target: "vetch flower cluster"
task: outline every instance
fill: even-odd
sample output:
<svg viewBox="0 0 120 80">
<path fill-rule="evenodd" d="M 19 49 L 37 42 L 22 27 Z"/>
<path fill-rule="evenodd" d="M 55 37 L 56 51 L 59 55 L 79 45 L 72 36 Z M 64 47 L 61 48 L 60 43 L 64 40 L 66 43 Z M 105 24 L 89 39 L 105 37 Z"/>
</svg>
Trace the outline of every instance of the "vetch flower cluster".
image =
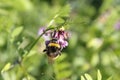
<svg viewBox="0 0 120 80">
<path fill-rule="evenodd" d="M 57 30 L 48 30 L 47 32 L 46 29 L 47 28 L 42 27 L 41 29 L 40 27 L 39 34 L 40 35 L 45 32 L 43 31 L 46 31 L 45 33 L 43 36 L 44 40 L 45 38 L 45 42 L 46 48 L 42 51 L 45 52 L 46 52 L 47 56 L 51 58 L 55 58 L 59 56 L 60 54 L 61 56 L 61 52 L 63 49 L 64 48 L 67 46 L 68 46 L 68 41 L 67 40 L 69 36 L 68 32 L 66 31 L 65 31 L 64 27 L 62 27 Z"/>
</svg>

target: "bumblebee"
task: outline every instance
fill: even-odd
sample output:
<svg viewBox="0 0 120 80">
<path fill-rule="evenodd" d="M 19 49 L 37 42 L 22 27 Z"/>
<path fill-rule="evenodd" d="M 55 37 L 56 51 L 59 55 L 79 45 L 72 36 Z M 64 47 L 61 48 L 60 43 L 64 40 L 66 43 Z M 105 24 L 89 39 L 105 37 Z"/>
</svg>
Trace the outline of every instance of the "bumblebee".
<svg viewBox="0 0 120 80">
<path fill-rule="evenodd" d="M 46 53 L 49 58 L 54 59 L 58 57 L 60 54 L 61 56 L 61 46 L 60 45 L 57 41 L 57 39 L 51 39 L 47 45 L 46 43 L 46 49 L 43 50 L 43 52 L 47 52 Z"/>
</svg>

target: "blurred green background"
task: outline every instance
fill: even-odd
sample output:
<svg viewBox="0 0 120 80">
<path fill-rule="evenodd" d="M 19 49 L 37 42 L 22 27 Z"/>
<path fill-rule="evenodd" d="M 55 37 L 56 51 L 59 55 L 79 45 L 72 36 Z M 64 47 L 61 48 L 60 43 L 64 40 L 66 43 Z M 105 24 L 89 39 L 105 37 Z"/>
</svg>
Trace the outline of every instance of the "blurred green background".
<svg viewBox="0 0 120 80">
<path fill-rule="evenodd" d="M 0 74 L 0 80 L 81 80 L 81 76 L 85 74 L 86 73 L 90 75 L 95 80 L 98 78 L 96 76 L 98 68 L 100 71 L 102 76 L 102 80 L 120 80 L 120 0 L 0 0 L 0 70 L 2 70 L 5 65 L 9 62 L 11 63 L 16 61 L 16 60 L 20 54 L 17 51 L 19 47 L 24 47 L 28 44 L 33 42 L 37 37 L 39 28 L 47 25 L 49 22 L 56 14 L 60 9 L 62 10 L 65 6 L 69 4 L 70 6 L 70 21 L 68 29 L 69 33 L 70 31 L 71 36 L 69 40 L 69 46 L 62 51 L 62 55 L 58 58 L 55 61 L 52 65 L 48 64 L 47 57 L 42 51 L 45 48 L 44 43 L 44 39 L 43 41 L 42 37 L 29 54 L 24 62 L 24 67 L 25 71 L 21 69 L 19 65 L 16 66 L 10 70 Z M 24 77 L 27 75 L 28 78 Z"/>
</svg>

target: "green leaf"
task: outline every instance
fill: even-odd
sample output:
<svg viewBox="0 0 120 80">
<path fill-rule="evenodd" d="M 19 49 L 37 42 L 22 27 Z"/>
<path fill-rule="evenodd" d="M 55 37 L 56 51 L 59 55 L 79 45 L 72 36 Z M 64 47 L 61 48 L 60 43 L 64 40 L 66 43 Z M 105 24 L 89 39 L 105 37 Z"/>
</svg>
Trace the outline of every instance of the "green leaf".
<svg viewBox="0 0 120 80">
<path fill-rule="evenodd" d="M 59 62 L 64 61 L 67 56 L 65 53 L 61 53 L 63 54 L 59 57 L 61 58 L 56 59 L 56 62 L 61 63 Z"/>
<path fill-rule="evenodd" d="M 47 27 L 49 28 L 54 24 L 55 20 L 53 18 L 49 23 Z"/>
<path fill-rule="evenodd" d="M 89 41 L 87 46 L 90 48 L 99 49 L 103 44 L 103 40 L 100 38 L 93 38 L 93 39 Z"/>
<path fill-rule="evenodd" d="M 96 66 L 97 65 L 99 61 L 99 57 L 98 53 L 95 53 L 92 57 L 91 61 L 91 65 L 94 66 Z"/>
<path fill-rule="evenodd" d="M 111 76 L 106 80 L 113 80 L 113 76 Z"/>
<path fill-rule="evenodd" d="M 24 27 L 18 27 L 14 29 L 11 35 L 12 35 L 12 38 L 15 38 L 16 37 L 22 32 L 23 28 Z"/>
<path fill-rule="evenodd" d="M 37 80 L 31 75 L 27 74 L 26 77 L 25 77 L 21 80 Z"/>
<path fill-rule="evenodd" d="M 70 5 L 69 4 L 65 6 L 64 6 L 61 11 L 60 14 L 62 17 L 68 17 L 70 12 Z"/>
<path fill-rule="evenodd" d="M 83 77 L 85 76 L 81 76 L 81 80 L 87 80 Z"/>
<path fill-rule="evenodd" d="M 55 21 L 57 23 L 64 23 L 64 20 L 63 19 L 59 17 L 60 18 L 56 18 Z"/>
<path fill-rule="evenodd" d="M 86 79 L 89 80 L 93 80 L 91 76 L 89 74 L 85 74 Z"/>
<path fill-rule="evenodd" d="M 60 79 L 68 77 L 73 73 L 69 70 L 64 70 L 64 71 L 57 73 L 60 74 L 56 76 L 57 78 L 57 80 L 62 80 Z"/>
<path fill-rule="evenodd" d="M 102 76 L 100 70 L 98 70 L 97 73 L 97 80 L 102 80 Z"/>
<path fill-rule="evenodd" d="M 30 57 L 37 53 L 35 50 L 34 50 L 30 51 L 30 53 L 26 56 L 29 57 Z"/>
<path fill-rule="evenodd" d="M 10 69 L 11 69 L 12 66 L 11 63 L 7 63 L 1 71 L 1 73 L 8 71 Z"/>
</svg>

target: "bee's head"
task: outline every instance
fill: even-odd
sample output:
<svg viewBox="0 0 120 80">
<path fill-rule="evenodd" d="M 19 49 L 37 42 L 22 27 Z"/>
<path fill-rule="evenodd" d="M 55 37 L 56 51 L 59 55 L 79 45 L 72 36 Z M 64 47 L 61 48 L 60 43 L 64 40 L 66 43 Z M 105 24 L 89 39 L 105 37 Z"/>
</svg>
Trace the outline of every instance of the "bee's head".
<svg viewBox="0 0 120 80">
<path fill-rule="evenodd" d="M 54 38 L 50 41 L 56 43 L 57 43 L 57 40 L 59 39 Z"/>
</svg>

